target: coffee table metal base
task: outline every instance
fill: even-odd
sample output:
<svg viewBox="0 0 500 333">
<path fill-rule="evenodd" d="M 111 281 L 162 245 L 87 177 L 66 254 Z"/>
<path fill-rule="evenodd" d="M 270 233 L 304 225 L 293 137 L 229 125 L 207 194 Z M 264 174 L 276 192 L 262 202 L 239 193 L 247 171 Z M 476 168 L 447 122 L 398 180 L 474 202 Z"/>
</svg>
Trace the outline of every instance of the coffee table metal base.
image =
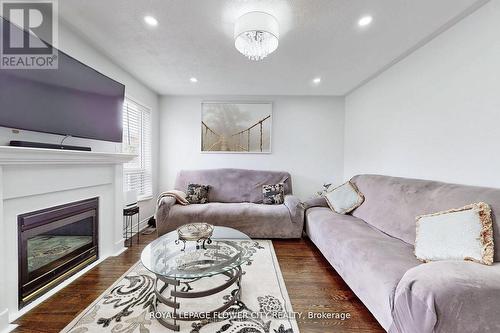
<svg viewBox="0 0 500 333">
<path fill-rule="evenodd" d="M 215 313 L 221 313 L 236 303 L 241 299 L 241 286 L 242 268 L 238 266 L 232 270 L 221 273 L 227 276 L 229 279 L 223 283 L 223 284 L 207 290 L 195 292 L 185 291 L 180 291 L 179 286 L 183 283 L 187 283 L 196 281 L 202 278 L 190 279 L 177 279 L 167 278 L 160 275 L 156 275 L 155 284 L 155 289 L 156 301 L 152 304 L 151 309 L 156 319 L 165 327 L 174 331 L 180 331 L 180 327 L 178 321 L 210 320 Z M 191 312 L 184 314 L 179 313 L 181 299 L 186 298 L 202 298 L 216 294 L 231 287 L 235 283 L 237 287 L 228 300 L 217 309 L 207 311 Z M 160 304 L 171 308 L 173 311 L 162 311 L 158 309 Z M 162 295 L 170 284 L 170 296 Z M 164 284 L 159 288 L 159 282 Z"/>
</svg>

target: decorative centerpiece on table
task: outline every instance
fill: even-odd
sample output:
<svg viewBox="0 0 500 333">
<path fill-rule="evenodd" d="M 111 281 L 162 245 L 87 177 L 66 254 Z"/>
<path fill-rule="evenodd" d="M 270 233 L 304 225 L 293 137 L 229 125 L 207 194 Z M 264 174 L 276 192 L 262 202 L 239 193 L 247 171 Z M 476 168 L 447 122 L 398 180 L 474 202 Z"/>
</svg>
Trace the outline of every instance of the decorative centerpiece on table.
<svg viewBox="0 0 500 333">
<path fill-rule="evenodd" d="M 178 244 L 183 241 L 183 247 L 182 251 L 184 251 L 186 247 L 186 242 L 191 241 L 196 242 L 196 249 L 206 249 L 205 244 L 211 244 L 212 242 L 211 238 L 213 233 L 214 227 L 210 224 L 201 222 L 199 223 L 194 223 L 186 224 L 178 228 L 177 227 L 178 238 L 174 243 Z"/>
</svg>

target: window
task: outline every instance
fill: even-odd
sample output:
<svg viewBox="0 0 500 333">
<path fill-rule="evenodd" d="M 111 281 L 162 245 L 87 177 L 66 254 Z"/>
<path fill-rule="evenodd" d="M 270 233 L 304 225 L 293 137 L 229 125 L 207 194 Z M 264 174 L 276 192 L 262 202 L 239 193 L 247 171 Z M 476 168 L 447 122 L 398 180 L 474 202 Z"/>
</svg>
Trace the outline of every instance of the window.
<svg viewBox="0 0 500 333">
<path fill-rule="evenodd" d="M 137 155 L 137 157 L 124 165 L 124 191 L 135 190 L 137 191 L 139 199 L 144 199 L 152 196 L 152 153 L 151 126 L 151 110 L 148 108 L 134 101 L 129 98 L 125 98 L 123 109 L 123 144 L 126 151 Z"/>
</svg>

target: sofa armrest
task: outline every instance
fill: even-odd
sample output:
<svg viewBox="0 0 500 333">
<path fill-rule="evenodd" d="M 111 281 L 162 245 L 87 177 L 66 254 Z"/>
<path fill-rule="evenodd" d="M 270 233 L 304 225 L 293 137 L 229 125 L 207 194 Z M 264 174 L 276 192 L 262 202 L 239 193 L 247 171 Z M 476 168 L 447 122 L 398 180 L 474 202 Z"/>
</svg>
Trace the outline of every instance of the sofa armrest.
<svg viewBox="0 0 500 333">
<path fill-rule="evenodd" d="M 317 207 L 329 207 L 327 202 L 325 198 L 323 197 L 314 197 L 316 198 L 312 198 L 305 201 L 304 204 L 306 210 L 310 208 Z"/>
<path fill-rule="evenodd" d="M 408 270 L 399 282 L 395 291 L 393 311 L 394 322 L 389 332 L 432 333 L 457 332 L 474 332 L 491 333 L 500 331 L 500 318 L 498 314 L 498 308 L 500 297 L 500 263 L 494 263 L 492 267 L 471 262 L 449 261 L 441 261 L 421 264 Z"/>
<path fill-rule="evenodd" d="M 291 195 L 285 195 L 284 200 L 284 204 L 288 209 L 290 213 L 290 216 L 293 223 L 303 223 L 304 219 L 304 210 L 305 212 L 304 206 L 300 199 L 298 197 Z"/>
<path fill-rule="evenodd" d="M 157 225 L 157 229 L 159 229 L 161 225 L 166 223 L 166 221 L 168 218 L 171 207 L 175 204 L 176 204 L 176 199 L 172 197 L 165 197 L 161 198 L 157 206 L 155 216 Z"/>
</svg>

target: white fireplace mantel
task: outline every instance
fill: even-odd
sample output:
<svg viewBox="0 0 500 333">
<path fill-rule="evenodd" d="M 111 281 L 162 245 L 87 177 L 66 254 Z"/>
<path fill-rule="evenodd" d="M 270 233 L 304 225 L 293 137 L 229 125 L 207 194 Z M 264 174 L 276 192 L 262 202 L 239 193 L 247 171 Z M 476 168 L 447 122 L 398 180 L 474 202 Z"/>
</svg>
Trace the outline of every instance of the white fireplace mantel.
<svg viewBox="0 0 500 333">
<path fill-rule="evenodd" d="M 129 161 L 137 155 L 121 153 L 83 151 L 53 149 L 29 148 L 21 147 L 0 146 L 0 165 L 18 165 L 41 164 L 121 164 Z"/>
<path fill-rule="evenodd" d="M 121 153 L 80 151 L 0 146 L 0 271 L 4 273 L 0 275 L 0 332 L 8 331 L 9 323 L 28 309 L 47 298 L 51 292 L 19 311 L 17 305 L 17 216 L 20 214 L 87 198 L 99 197 L 99 262 L 124 250 L 122 228 L 123 188 L 123 164 L 133 159 L 137 155 Z M 71 282 L 76 276 L 66 281 Z M 58 288 L 63 288 L 64 282 Z M 59 289 L 56 287 L 53 292 Z"/>
</svg>

